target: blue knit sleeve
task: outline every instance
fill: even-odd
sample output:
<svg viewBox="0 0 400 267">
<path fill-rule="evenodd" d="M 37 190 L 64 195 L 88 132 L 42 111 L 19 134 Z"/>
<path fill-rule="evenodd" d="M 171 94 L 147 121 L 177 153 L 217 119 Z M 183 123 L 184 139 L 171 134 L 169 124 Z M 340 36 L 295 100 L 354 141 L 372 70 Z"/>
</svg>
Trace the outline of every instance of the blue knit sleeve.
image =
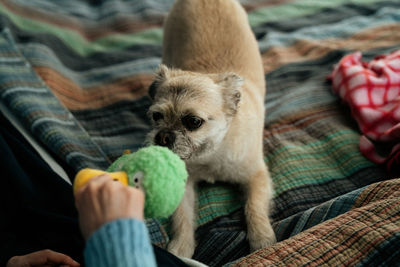
<svg viewBox="0 0 400 267">
<path fill-rule="evenodd" d="M 119 219 L 104 225 L 93 234 L 90 237 L 86 244 L 84 255 L 86 266 L 91 267 L 120 267 L 143 266 L 145 267 L 156 266 L 155 258 L 152 246 L 151 245 L 147 228 L 143 221 L 132 219 Z"/>
</svg>

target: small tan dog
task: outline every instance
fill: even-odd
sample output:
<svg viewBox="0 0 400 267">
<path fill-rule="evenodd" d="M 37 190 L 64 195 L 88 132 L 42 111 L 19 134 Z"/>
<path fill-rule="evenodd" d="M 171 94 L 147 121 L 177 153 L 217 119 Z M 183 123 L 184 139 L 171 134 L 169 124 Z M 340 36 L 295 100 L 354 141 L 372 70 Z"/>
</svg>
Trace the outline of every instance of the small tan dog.
<svg viewBox="0 0 400 267">
<path fill-rule="evenodd" d="M 260 249 L 275 242 L 275 236 L 268 217 L 272 187 L 270 176 L 263 159 L 263 141 L 265 81 L 261 58 L 256 40 L 249 25 L 246 12 L 236 0 L 177 0 L 174 5 L 164 25 L 163 62 L 156 74 L 156 79 L 148 91 L 154 102 L 148 111 L 154 122 L 154 128 L 148 135 L 149 142 L 168 147 L 185 160 L 189 174 L 185 195 L 180 205 L 172 217 L 173 238 L 168 248 L 173 253 L 180 256 L 192 257 L 195 247 L 195 198 L 194 185 L 201 179 L 212 183 L 217 180 L 241 184 L 246 192 L 245 212 L 248 229 L 248 238 L 252 250 Z"/>
</svg>

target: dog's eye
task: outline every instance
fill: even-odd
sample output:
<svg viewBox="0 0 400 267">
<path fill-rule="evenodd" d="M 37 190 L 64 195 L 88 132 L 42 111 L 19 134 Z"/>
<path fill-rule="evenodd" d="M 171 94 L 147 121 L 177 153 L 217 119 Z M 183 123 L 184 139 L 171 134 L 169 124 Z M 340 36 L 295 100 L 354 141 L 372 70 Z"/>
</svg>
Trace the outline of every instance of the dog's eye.
<svg viewBox="0 0 400 267">
<path fill-rule="evenodd" d="M 163 114 L 159 112 L 154 112 L 152 115 L 152 117 L 155 122 L 161 120 L 159 119 L 163 119 Z"/>
<path fill-rule="evenodd" d="M 202 125 L 204 121 L 200 118 L 192 115 L 188 115 L 184 117 L 183 116 L 182 121 L 183 125 L 190 131 L 192 131 L 198 129 Z"/>
</svg>

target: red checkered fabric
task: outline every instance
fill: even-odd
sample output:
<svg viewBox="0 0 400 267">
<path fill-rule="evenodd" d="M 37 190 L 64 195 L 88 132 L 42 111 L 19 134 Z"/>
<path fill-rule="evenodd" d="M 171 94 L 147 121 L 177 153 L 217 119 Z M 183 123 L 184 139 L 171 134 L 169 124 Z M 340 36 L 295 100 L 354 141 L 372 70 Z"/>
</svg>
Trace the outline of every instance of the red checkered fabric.
<svg viewBox="0 0 400 267">
<path fill-rule="evenodd" d="M 361 61 L 362 55 L 359 51 L 345 56 L 335 67 L 331 76 L 333 89 L 351 108 L 352 114 L 359 126 L 363 134 L 360 140 L 360 149 L 364 156 L 377 163 L 386 163 L 389 169 L 396 166 L 391 166 L 397 163 L 400 153 L 400 50 L 385 56 L 378 56 L 369 63 Z M 384 143 L 391 145 L 390 153 L 384 156 L 377 153 L 377 144 Z"/>
</svg>

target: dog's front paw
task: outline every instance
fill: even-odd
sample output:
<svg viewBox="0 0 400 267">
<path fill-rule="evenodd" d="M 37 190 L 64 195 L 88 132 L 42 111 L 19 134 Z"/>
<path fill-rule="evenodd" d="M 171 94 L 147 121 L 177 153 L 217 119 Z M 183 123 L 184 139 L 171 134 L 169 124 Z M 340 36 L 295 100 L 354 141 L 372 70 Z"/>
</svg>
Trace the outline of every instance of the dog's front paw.
<svg viewBox="0 0 400 267">
<path fill-rule="evenodd" d="M 259 249 L 267 247 L 275 243 L 276 243 L 276 239 L 275 234 L 271 226 L 269 224 L 259 228 L 263 228 L 264 229 L 259 229 L 258 233 L 252 233 L 254 234 L 249 233 L 248 237 L 251 251 L 255 251 Z"/>
<path fill-rule="evenodd" d="M 168 245 L 168 251 L 173 254 L 177 256 L 183 257 L 190 258 L 193 256 L 195 248 L 195 243 L 193 239 L 193 241 L 187 240 L 183 240 L 183 243 L 182 241 L 177 239 L 173 239 Z"/>
</svg>

